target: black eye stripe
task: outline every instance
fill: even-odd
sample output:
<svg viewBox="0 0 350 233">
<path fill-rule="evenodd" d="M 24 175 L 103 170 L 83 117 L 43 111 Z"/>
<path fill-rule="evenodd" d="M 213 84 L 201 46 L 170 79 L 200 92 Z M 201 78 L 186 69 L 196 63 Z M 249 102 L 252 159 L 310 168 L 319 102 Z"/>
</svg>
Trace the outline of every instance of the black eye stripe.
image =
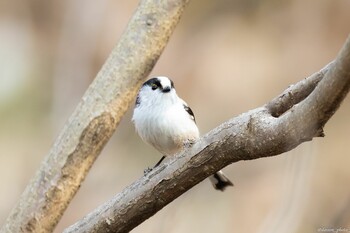
<svg viewBox="0 0 350 233">
<path fill-rule="evenodd" d="M 150 79 L 143 84 L 143 86 L 149 86 L 153 89 L 151 90 L 155 90 L 160 87 L 161 87 L 161 85 L 160 80 L 156 78 L 151 78 L 153 79 Z"/>
<path fill-rule="evenodd" d="M 135 106 L 139 106 L 141 101 L 140 98 L 139 93 L 136 98 L 135 105 Z"/>
<path fill-rule="evenodd" d="M 152 90 L 156 90 L 159 86 L 154 83 L 152 85 L 151 83 Z"/>
<path fill-rule="evenodd" d="M 156 81 L 152 84 L 155 84 L 152 86 L 156 85 L 157 88 L 161 87 L 161 84 L 159 80 L 157 78 Z"/>
</svg>

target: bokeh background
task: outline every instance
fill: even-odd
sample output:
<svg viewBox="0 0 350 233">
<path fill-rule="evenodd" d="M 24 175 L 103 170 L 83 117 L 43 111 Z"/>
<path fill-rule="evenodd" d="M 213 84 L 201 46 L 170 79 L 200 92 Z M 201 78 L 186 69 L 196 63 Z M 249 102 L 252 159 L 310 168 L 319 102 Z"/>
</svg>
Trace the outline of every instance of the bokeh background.
<svg viewBox="0 0 350 233">
<path fill-rule="evenodd" d="M 165 75 L 173 78 L 178 94 L 187 101 L 195 113 L 198 125 L 203 134 L 230 118 L 262 105 L 283 91 L 287 86 L 308 76 L 334 59 L 350 31 L 350 0 L 344 0 L 216 0 L 192 0 L 168 45 L 151 75 Z M 56 0 L 52 1 L 34 0 L 0 0 L 0 224 L 4 223 L 7 216 L 50 148 L 55 138 L 116 43 L 139 1 L 105 0 Z M 271 233 L 322 232 L 333 229 L 342 229 L 350 232 L 350 122 L 350 98 L 348 97 L 325 128 L 326 137 L 314 140 L 280 156 L 233 164 L 223 169 L 236 185 L 223 193 L 215 191 L 207 180 L 202 182 L 135 229 L 132 232 L 243 232 Z M 129 110 L 112 138 L 94 165 L 82 186 L 64 215 L 55 232 L 61 231 L 112 197 L 141 176 L 145 168 L 156 163 L 161 155 L 138 139 L 130 119 L 133 111 Z"/>
</svg>

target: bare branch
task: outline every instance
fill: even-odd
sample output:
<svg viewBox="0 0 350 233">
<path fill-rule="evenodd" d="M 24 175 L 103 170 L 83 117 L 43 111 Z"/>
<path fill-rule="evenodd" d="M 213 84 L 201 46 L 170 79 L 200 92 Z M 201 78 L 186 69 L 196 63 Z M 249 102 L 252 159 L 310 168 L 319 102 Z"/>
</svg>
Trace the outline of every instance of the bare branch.
<svg viewBox="0 0 350 233">
<path fill-rule="evenodd" d="M 76 232 L 128 232 L 195 185 L 210 175 L 228 165 L 241 160 L 248 160 L 277 155 L 290 150 L 305 141 L 311 141 L 313 137 L 322 136 L 322 129 L 324 125 L 336 110 L 349 91 L 350 83 L 350 38 L 345 45 L 334 63 L 329 64 L 319 72 L 292 86 L 265 106 L 240 115 L 222 124 L 204 136 L 192 146 L 167 163 L 154 170 L 125 189 L 120 193 L 75 224 L 65 230 L 65 233 Z"/>
<path fill-rule="evenodd" d="M 143 0 L 130 21 L 123 35 L 94 81 L 87 90 L 80 103 L 66 124 L 34 177 L 29 183 L 16 206 L 11 212 L 0 232 L 52 232 L 72 198 L 77 191 L 93 163 L 112 134 L 129 106 L 142 82 L 149 73 L 163 50 L 181 15 L 188 0 L 169 0 L 165 1 Z"/>
<path fill-rule="evenodd" d="M 330 68 L 334 62 L 332 62 L 327 65 L 324 68 L 294 85 L 292 85 L 283 92 L 283 93 L 272 100 L 265 106 L 270 112 L 273 117 L 278 117 L 284 113 L 296 104 L 300 102 L 308 96 L 314 89 L 325 74 Z"/>
</svg>

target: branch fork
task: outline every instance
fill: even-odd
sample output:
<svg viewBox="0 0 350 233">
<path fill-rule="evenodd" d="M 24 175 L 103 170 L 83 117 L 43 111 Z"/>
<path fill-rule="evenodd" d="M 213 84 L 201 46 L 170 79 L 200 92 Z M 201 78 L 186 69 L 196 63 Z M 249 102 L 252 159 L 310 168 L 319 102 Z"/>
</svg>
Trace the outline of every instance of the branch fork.
<svg viewBox="0 0 350 233">
<path fill-rule="evenodd" d="M 109 201 L 99 207 L 79 221 L 65 230 L 64 233 L 81 232 L 128 232 L 195 185 L 229 164 L 243 160 L 249 160 L 278 155 L 294 148 L 305 141 L 309 141 L 316 137 L 324 137 L 323 128 L 325 124 L 335 112 L 350 89 L 350 39 L 349 37 L 335 61 L 331 62 L 318 72 L 288 88 L 281 94 L 263 106 L 235 117 L 215 128 L 168 162 L 156 168 L 145 176 L 136 181 Z"/>
</svg>

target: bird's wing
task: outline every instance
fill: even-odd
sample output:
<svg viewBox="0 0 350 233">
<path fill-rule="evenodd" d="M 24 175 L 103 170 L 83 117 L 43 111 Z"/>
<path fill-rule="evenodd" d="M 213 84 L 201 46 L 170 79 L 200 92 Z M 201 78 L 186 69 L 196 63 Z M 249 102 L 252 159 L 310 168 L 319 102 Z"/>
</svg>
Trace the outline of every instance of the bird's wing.
<svg viewBox="0 0 350 233">
<path fill-rule="evenodd" d="M 187 104 L 186 102 L 182 100 L 183 102 L 183 106 L 185 110 L 190 116 L 190 117 L 195 123 L 195 118 L 194 114 L 192 110 Z"/>
</svg>

